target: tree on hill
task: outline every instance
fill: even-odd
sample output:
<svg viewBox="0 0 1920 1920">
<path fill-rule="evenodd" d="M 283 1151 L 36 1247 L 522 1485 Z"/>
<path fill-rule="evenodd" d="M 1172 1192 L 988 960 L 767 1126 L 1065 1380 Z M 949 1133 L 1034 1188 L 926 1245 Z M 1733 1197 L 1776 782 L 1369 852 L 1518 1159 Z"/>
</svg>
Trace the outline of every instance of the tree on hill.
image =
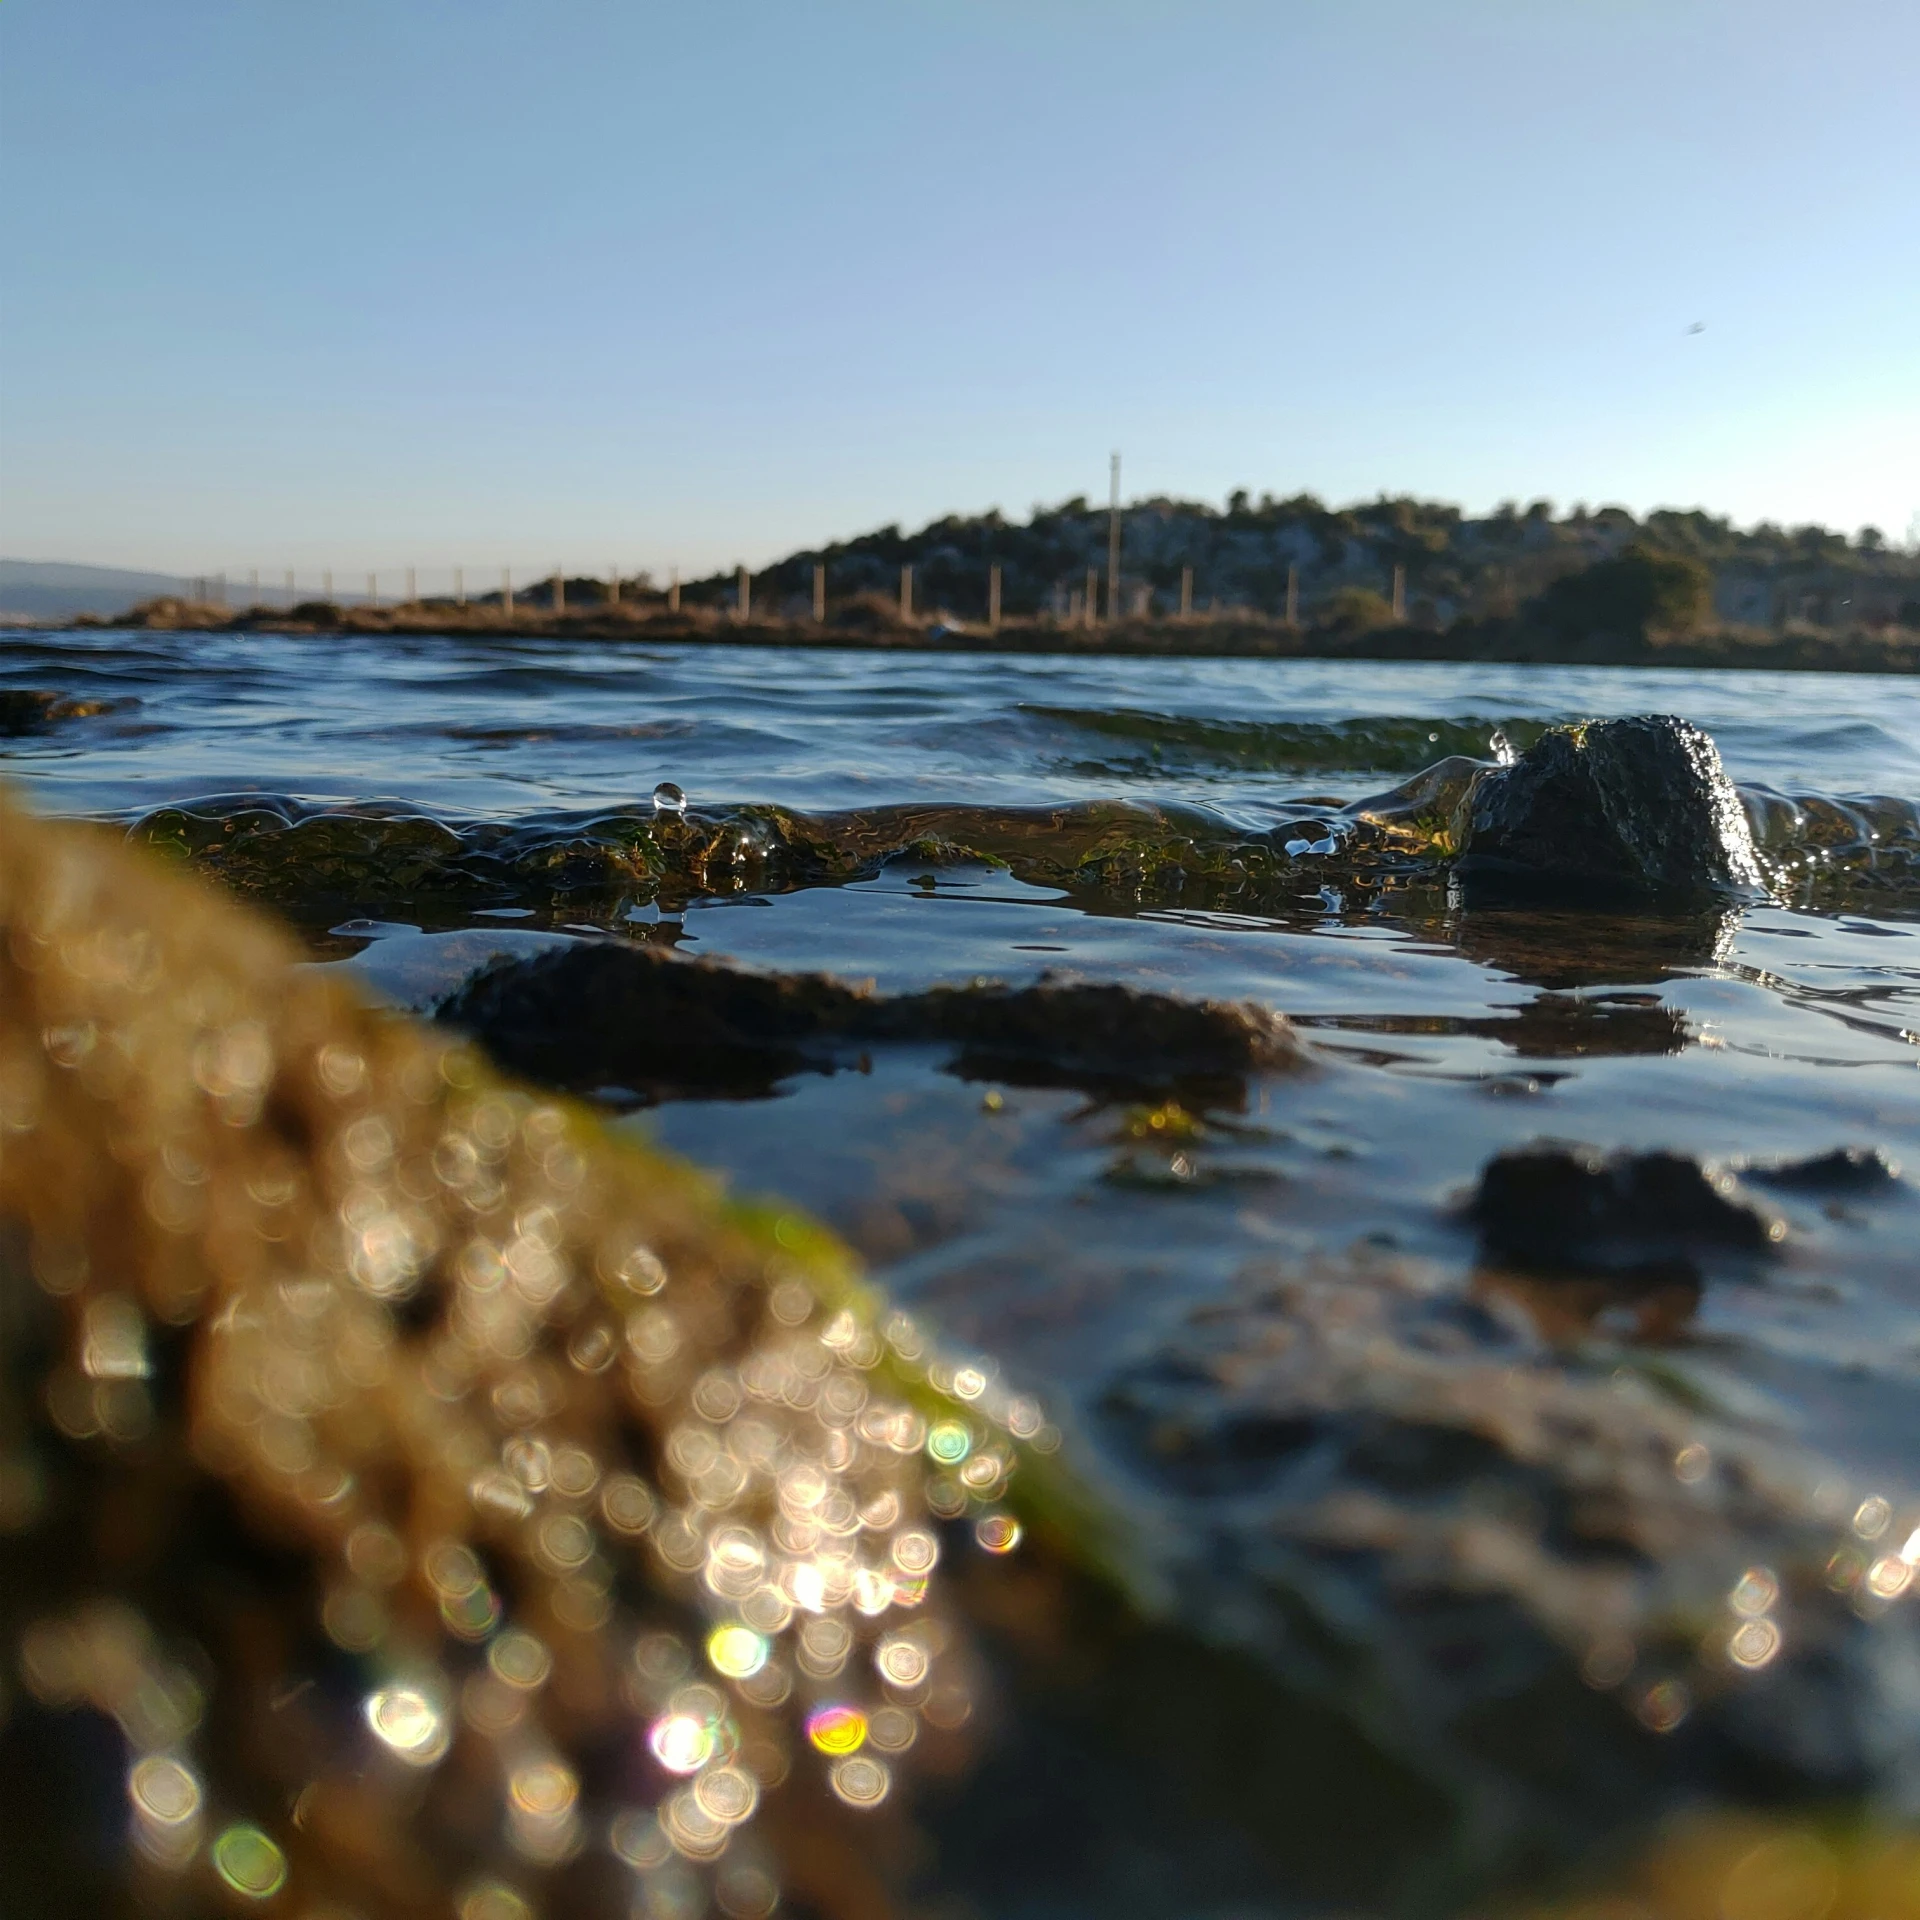
<svg viewBox="0 0 1920 1920">
<path fill-rule="evenodd" d="M 1565 638 L 1599 634 L 1646 637 L 1652 634 L 1686 634 L 1704 625 L 1712 606 L 1712 575 L 1698 560 L 1636 545 L 1553 582 L 1527 608 L 1529 615 Z"/>
</svg>

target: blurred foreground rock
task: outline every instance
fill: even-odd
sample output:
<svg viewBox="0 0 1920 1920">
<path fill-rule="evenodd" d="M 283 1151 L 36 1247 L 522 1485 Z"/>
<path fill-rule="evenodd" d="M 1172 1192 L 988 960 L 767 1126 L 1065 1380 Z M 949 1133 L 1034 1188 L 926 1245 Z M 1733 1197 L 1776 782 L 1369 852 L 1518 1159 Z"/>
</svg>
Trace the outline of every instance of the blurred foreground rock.
<svg viewBox="0 0 1920 1920">
<path fill-rule="evenodd" d="M 0 803 L 0 1624 L 7 1674 L 0 1739 L 0 1909 L 9 1914 L 211 1913 L 276 1900 L 274 1911 L 491 1920 L 645 1912 L 884 1914 L 886 1846 L 871 1828 L 909 1754 L 950 1766 L 977 1672 L 943 1605 L 942 1552 L 1009 1549 L 1020 1530 L 1000 1501 L 1036 1412 L 981 1374 L 941 1369 L 908 1319 L 876 1320 L 837 1246 L 797 1217 L 745 1212 L 687 1167 L 607 1140 L 584 1113 L 501 1082 L 467 1044 L 362 1004 L 265 924 L 91 829 L 39 825 Z"/>
</svg>

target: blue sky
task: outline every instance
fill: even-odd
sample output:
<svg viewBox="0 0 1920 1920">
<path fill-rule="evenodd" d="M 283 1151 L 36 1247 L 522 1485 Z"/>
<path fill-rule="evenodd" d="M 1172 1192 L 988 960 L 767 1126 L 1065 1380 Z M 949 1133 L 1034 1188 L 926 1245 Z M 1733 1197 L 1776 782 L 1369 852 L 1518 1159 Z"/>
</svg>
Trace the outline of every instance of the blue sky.
<svg viewBox="0 0 1920 1920">
<path fill-rule="evenodd" d="M 0 7 L 0 552 L 186 570 L 653 566 L 731 565 L 888 521 L 1104 492 L 1108 450 L 1124 449 L 1127 493 L 1319 492 L 1686 506 L 1903 533 L 1920 500 L 1920 11 L 1911 0 L 1108 0 L 816 0 L 809 5 L 601 0 L 5 0 Z"/>
</svg>

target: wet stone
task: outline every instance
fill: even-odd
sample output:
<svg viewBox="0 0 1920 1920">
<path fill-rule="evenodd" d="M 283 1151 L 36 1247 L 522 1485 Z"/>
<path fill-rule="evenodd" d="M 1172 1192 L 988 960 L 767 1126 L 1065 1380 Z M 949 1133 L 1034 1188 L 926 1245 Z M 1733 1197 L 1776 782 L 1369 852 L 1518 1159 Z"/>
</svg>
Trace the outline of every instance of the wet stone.
<svg viewBox="0 0 1920 1920">
<path fill-rule="evenodd" d="M 1129 1485 L 1135 1546 L 1175 1610 L 1223 1644 L 1251 1652 L 1297 1695 L 1332 1702 L 1463 1806 L 1465 1845 L 1509 1863 L 1572 1851 L 1678 1800 L 1798 1795 L 1901 1805 L 1920 1785 L 1920 1733 L 1910 1707 L 1920 1655 L 1899 1548 L 1911 1519 L 1883 1498 L 1860 1501 L 1836 1466 L 1780 1437 L 1680 1403 L 1652 1371 L 1567 1365 L 1524 1318 L 1455 1290 L 1420 1262 L 1356 1255 L 1303 1270 L 1247 1270 L 1230 1297 L 1203 1310 L 1109 1384 L 1097 1414 Z"/>
<path fill-rule="evenodd" d="M 1638 1274 L 1661 1279 L 1694 1274 L 1698 1260 L 1707 1254 L 1764 1255 L 1784 1237 L 1783 1223 L 1741 1191 L 1730 1175 L 1709 1170 L 1689 1155 L 1664 1151 L 1603 1155 L 1592 1147 L 1548 1141 L 1504 1152 L 1488 1161 L 1468 1210 L 1489 1256 L 1521 1267 L 1557 1271 Z"/>
<path fill-rule="evenodd" d="M 1284 1018 L 1254 1003 L 1192 1001 L 1118 985 L 1043 978 L 1023 988 L 985 982 L 888 997 L 817 973 L 766 974 L 675 955 L 654 946 L 601 941 L 489 968 L 447 998 L 437 1017 L 482 1039 L 506 1064 L 555 1084 L 588 1088 L 612 1081 L 656 1095 L 745 1095 L 762 1092 L 799 1070 L 829 1071 L 874 1045 L 943 1045 L 955 1048 L 958 1070 L 973 1076 L 1127 1085 L 1237 1076 L 1298 1065 L 1301 1052 Z"/>
<path fill-rule="evenodd" d="M 109 711 L 112 703 L 66 696 L 51 691 L 0 687 L 0 737 L 18 737 L 44 732 L 61 720 L 88 717 Z"/>
<path fill-rule="evenodd" d="M 1752 896 L 1764 890 L 1748 819 L 1709 735 L 1674 716 L 1655 715 L 1551 729 L 1513 763 L 1489 768 L 1476 777 L 1460 810 L 1455 873 L 1472 895 L 1564 898 L 1582 903 L 1634 898 L 1685 899 L 1711 895 Z"/>
</svg>

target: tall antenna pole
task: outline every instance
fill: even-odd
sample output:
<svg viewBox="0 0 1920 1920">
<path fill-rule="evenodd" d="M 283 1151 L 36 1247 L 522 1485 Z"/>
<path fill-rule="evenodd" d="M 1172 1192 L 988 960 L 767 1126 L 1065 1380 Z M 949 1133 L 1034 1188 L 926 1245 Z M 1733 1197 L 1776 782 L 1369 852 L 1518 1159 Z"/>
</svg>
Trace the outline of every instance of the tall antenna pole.
<svg viewBox="0 0 1920 1920">
<path fill-rule="evenodd" d="M 1121 540 L 1120 499 L 1121 454 L 1115 450 L 1110 459 L 1110 508 L 1107 579 L 1107 620 L 1110 625 L 1118 619 L 1120 610 L 1120 562 Z"/>
</svg>

